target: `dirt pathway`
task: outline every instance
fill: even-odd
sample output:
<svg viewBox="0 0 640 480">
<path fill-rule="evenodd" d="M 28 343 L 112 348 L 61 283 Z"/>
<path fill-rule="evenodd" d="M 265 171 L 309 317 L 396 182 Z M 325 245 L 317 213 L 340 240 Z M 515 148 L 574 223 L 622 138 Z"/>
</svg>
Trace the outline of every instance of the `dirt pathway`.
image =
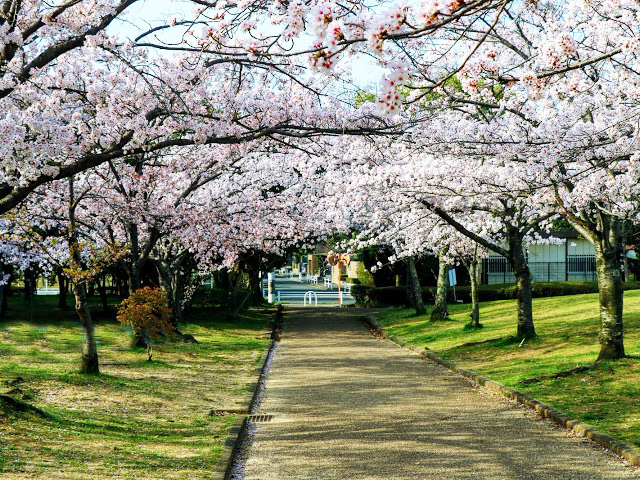
<svg viewBox="0 0 640 480">
<path fill-rule="evenodd" d="M 610 479 L 637 478 L 633 469 L 622 464 L 617 458 L 582 439 L 568 436 L 564 431 L 501 398 L 476 389 L 465 379 L 385 340 L 379 340 L 370 335 L 356 317 L 363 314 L 355 309 L 311 310 L 288 312 L 283 338 L 273 363 L 260 413 L 275 415 L 272 423 L 258 424 L 255 440 L 248 463 L 246 479 L 284 480 L 295 479 L 359 479 L 366 480 L 411 479 L 554 479 Z"/>
</svg>

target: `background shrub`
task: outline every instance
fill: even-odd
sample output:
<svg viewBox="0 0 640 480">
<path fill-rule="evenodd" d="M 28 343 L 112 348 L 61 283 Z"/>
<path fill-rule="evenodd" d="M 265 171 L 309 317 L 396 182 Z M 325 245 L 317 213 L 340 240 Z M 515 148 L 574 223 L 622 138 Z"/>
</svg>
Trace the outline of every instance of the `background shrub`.
<svg viewBox="0 0 640 480">
<path fill-rule="evenodd" d="M 362 285 L 354 285 L 350 291 L 359 306 L 372 307 L 398 306 L 405 305 L 406 301 L 405 287 L 374 287 Z M 596 282 L 537 282 L 533 284 L 532 294 L 533 298 L 598 293 L 598 287 Z M 479 285 L 479 292 L 480 301 L 510 300 L 516 298 L 515 284 L 499 284 L 497 285 Z M 456 298 L 466 303 L 471 302 L 469 285 L 455 286 Z M 433 303 L 435 287 L 427 287 L 422 289 L 424 303 Z M 633 290 L 640 289 L 640 282 L 628 282 L 623 284 L 624 290 Z M 453 288 L 448 288 L 449 302 L 453 303 Z"/>
</svg>

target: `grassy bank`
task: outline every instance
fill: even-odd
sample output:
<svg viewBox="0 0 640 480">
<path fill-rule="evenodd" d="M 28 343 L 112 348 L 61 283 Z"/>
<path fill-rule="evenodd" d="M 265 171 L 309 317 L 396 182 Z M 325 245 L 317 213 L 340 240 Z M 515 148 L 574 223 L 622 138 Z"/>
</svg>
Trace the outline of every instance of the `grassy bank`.
<svg viewBox="0 0 640 480">
<path fill-rule="evenodd" d="M 266 311 L 253 310 L 232 323 L 219 320 L 209 312 L 193 313 L 181 330 L 194 336 L 200 344 L 168 344 L 154 355 L 154 362 L 147 362 L 145 351 L 128 349 L 129 331 L 104 315 L 96 327 L 102 374 L 98 376 L 77 375 L 82 337 L 81 329 L 72 312 L 61 313 L 54 308 L 55 298 L 40 297 L 30 305 L 15 300 L 9 311 L 8 319 L 0 327 L 0 393 L 14 392 L 13 396 L 27 401 L 47 414 L 44 418 L 36 413 L 19 414 L 0 408 L 0 471 L 6 479 L 43 478 L 153 478 L 160 479 L 209 477 L 214 468 L 234 416 L 209 416 L 210 410 L 221 410 L 241 400 L 251 382 L 258 358 L 268 343 Z"/>
<path fill-rule="evenodd" d="M 512 337 L 516 331 L 516 303 L 512 300 L 481 303 L 481 318 L 484 328 L 476 331 L 462 328 L 469 321 L 468 305 L 450 305 L 451 320 L 433 324 L 429 322 L 429 314 L 417 317 L 411 309 L 394 309 L 383 312 L 379 317 L 386 333 L 395 335 L 415 345 L 427 348 L 435 353 L 479 374 L 528 394 L 627 443 L 640 448 L 640 291 L 625 292 L 625 348 L 629 358 L 614 362 L 602 362 L 591 370 L 581 371 L 567 376 L 557 375 L 578 367 L 592 366 L 599 350 L 598 337 L 599 312 L 597 294 L 534 299 L 534 320 L 539 338 L 521 344 Z"/>
</svg>

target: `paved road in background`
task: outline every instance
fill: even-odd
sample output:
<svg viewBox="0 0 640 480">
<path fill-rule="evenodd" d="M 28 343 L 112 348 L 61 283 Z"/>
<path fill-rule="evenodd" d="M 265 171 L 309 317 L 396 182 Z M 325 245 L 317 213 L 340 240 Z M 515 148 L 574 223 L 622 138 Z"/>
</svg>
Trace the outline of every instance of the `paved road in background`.
<svg viewBox="0 0 640 480">
<path fill-rule="evenodd" d="M 329 290 L 323 287 L 321 279 L 319 285 L 310 284 L 303 280 L 302 281 L 296 278 L 290 278 L 283 276 L 276 276 L 275 282 L 276 286 L 276 291 L 280 291 L 283 302 L 302 306 L 304 302 L 304 294 L 309 291 L 317 292 L 319 305 L 337 304 L 337 286 L 334 285 L 333 290 Z M 343 294 L 343 305 L 350 305 L 355 303 L 354 299 L 348 294 Z M 333 295 L 326 296 L 327 293 L 333 293 Z M 315 297 L 313 302 L 315 305 Z"/>
<path fill-rule="evenodd" d="M 274 415 L 274 422 L 257 424 L 255 439 L 247 466 L 246 480 L 347 479 L 374 480 L 404 479 L 465 480 L 499 479 L 510 480 L 610 479 L 639 478 L 614 455 L 594 446 L 585 439 L 569 436 L 565 431 L 500 397 L 476 388 L 467 380 L 388 341 L 373 338 L 356 318 L 367 312 L 360 309 L 309 309 L 287 310 L 283 335 L 266 382 L 266 395 L 259 413 Z"/>
</svg>

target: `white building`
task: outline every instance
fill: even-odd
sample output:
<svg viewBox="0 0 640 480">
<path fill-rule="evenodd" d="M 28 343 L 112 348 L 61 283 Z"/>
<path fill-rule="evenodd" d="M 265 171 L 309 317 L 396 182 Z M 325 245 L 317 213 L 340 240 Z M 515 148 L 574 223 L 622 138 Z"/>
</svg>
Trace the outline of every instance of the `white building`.
<svg viewBox="0 0 640 480">
<path fill-rule="evenodd" d="M 529 244 L 526 252 L 529 266 L 534 282 L 549 282 L 566 281 L 573 282 L 596 281 L 596 272 L 595 251 L 593 245 L 583 238 L 579 238 L 578 232 L 552 232 L 552 237 L 567 240 L 561 243 L 549 243 Z M 489 252 L 489 256 L 484 262 L 482 283 L 491 284 L 514 283 L 515 279 L 510 266 L 506 258 L 493 252 Z"/>
</svg>

